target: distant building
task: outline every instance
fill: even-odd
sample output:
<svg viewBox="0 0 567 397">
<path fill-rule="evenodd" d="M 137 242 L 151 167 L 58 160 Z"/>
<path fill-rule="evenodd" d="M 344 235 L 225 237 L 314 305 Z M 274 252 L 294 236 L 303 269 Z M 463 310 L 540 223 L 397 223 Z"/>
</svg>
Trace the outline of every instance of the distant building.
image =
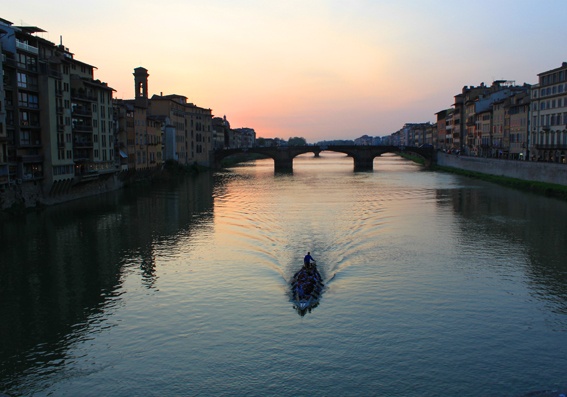
<svg viewBox="0 0 567 397">
<path fill-rule="evenodd" d="M 231 148 L 251 148 L 255 146 L 256 137 L 256 133 L 254 129 L 250 128 L 237 128 L 232 130 L 232 135 Z M 283 142 L 278 142 L 278 146 L 284 146 Z M 287 145 L 287 142 L 284 143 Z"/>
<path fill-rule="evenodd" d="M 373 138 L 367 135 L 364 135 L 360 137 L 355 139 L 354 142 L 355 145 L 363 146 L 367 146 L 372 145 Z"/>
<path fill-rule="evenodd" d="M 230 124 L 227 120 L 225 115 L 223 118 L 219 117 L 214 117 L 212 120 L 213 135 L 214 145 L 214 149 L 222 149 L 230 147 Z"/>
<path fill-rule="evenodd" d="M 453 137 L 451 131 L 451 122 L 454 109 L 446 109 L 435 113 L 437 120 L 436 122 L 437 126 L 437 137 L 435 147 L 445 151 L 451 149 L 453 146 Z"/>
<path fill-rule="evenodd" d="M 172 153 L 180 164 L 186 165 L 194 163 L 205 166 L 209 166 L 213 143 L 212 113 L 211 109 L 202 108 L 187 102 L 187 97 L 175 94 L 165 95 L 159 95 L 153 95 L 150 100 L 149 111 L 151 115 L 155 116 L 168 117 L 170 121 L 170 133 L 175 131 L 174 139 L 166 139 L 166 145 L 173 140 L 176 148 L 174 152 L 169 148 L 164 149 L 167 154 L 166 159 L 170 159 Z"/>
<path fill-rule="evenodd" d="M 511 96 L 508 111 L 509 138 L 508 142 L 510 158 L 518 160 L 529 160 L 529 155 L 528 147 L 529 143 L 529 124 L 530 100 L 531 102 L 530 92 L 522 92 Z M 504 146 L 506 146 L 506 141 L 503 142 Z"/>
</svg>

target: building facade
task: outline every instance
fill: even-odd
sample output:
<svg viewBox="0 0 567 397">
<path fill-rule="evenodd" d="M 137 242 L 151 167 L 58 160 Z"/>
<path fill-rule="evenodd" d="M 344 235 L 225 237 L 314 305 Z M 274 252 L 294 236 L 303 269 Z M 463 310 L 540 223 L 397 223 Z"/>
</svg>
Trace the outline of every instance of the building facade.
<svg viewBox="0 0 567 397">
<path fill-rule="evenodd" d="M 3 96 L 3 111 L 0 116 L 3 121 L 0 133 L 0 182 L 11 184 L 28 184 L 41 185 L 44 195 L 54 195 L 78 183 L 98 178 L 102 173 L 115 173 L 112 100 L 113 90 L 107 84 L 94 79 L 94 67 L 75 59 L 74 54 L 61 44 L 57 45 L 40 37 L 45 31 L 40 28 L 31 26 L 15 26 L 10 22 L 0 18 L 0 40 L 2 48 Z"/>
<path fill-rule="evenodd" d="M 567 62 L 563 62 L 560 67 L 538 74 L 538 84 L 533 86 L 531 93 L 531 106 L 530 151 L 532 160 L 562 163 L 566 163 L 567 145 Z"/>
</svg>

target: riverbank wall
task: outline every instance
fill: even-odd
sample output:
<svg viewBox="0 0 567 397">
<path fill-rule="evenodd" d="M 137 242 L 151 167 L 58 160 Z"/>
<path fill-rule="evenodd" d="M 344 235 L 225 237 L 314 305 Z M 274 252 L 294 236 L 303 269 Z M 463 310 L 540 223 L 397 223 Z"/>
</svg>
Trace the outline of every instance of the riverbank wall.
<svg viewBox="0 0 567 397">
<path fill-rule="evenodd" d="M 59 204 L 67 202 L 110 192 L 121 189 L 131 184 L 146 183 L 156 178 L 165 179 L 172 177 L 176 170 L 171 171 L 161 167 L 135 171 L 125 171 L 117 173 L 98 175 L 96 179 L 86 181 L 78 179 L 59 182 L 57 189 L 52 188 L 50 192 L 45 192 L 41 181 L 30 182 L 18 184 L 11 184 L 0 189 L 0 212 L 12 212 L 17 213 L 30 209 Z"/>
<path fill-rule="evenodd" d="M 439 152 L 437 154 L 437 166 L 454 168 L 473 172 L 522 180 L 538 182 L 567 186 L 567 165 L 563 164 L 540 162 L 533 162 L 512 160 L 494 159 L 464 156 Z"/>
<path fill-rule="evenodd" d="M 78 183 L 74 184 L 70 181 L 67 183 L 61 183 L 62 189 L 56 193 L 45 193 L 41 182 L 36 182 L 17 184 L 12 184 L 0 190 L 0 211 L 8 211 L 17 212 L 28 209 L 35 208 L 40 208 L 44 206 L 53 205 L 117 190 L 124 186 L 124 179 L 119 175 L 113 174 L 96 180 L 83 183 Z"/>
</svg>

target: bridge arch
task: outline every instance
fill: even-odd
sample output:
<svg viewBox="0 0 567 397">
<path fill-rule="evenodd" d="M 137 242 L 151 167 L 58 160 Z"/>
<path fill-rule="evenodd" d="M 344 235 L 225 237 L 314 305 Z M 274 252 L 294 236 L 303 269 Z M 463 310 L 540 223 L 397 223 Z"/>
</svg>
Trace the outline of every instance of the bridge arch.
<svg viewBox="0 0 567 397">
<path fill-rule="evenodd" d="M 299 146 L 277 147 L 257 147 L 238 149 L 226 149 L 214 151 L 214 166 L 218 169 L 222 167 L 221 162 L 225 158 L 235 154 L 248 153 L 260 154 L 273 159 L 276 172 L 291 172 L 293 169 L 293 159 L 298 155 L 311 152 L 318 156 L 321 151 L 330 151 L 343 153 L 354 159 L 354 171 L 373 171 L 373 160 L 385 153 L 392 152 L 392 153 L 407 152 L 416 154 L 424 158 L 426 166 L 430 165 L 433 158 L 433 148 L 421 148 L 390 146 L 367 146 L 345 145 L 331 145 L 329 146 Z"/>
</svg>

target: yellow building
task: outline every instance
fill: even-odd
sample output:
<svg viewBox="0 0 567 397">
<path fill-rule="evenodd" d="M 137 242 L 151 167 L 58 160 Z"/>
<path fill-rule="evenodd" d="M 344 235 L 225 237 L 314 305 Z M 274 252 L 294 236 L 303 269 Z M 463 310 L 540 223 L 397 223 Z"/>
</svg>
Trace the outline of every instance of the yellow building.
<svg viewBox="0 0 567 397">
<path fill-rule="evenodd" d="M 205 166 L 210 166 L 210 157 L 213 146 L 212 113 L 210 109 L 202 108 L 187 102 L 187 97 L 180 95 L 172 94 L 174 95 L 153 95 L 150 100 L 149 111 L 152 116 L 165 117 L 169 118 L 169 124 L 174 132 L 172 139 L 166 140 L 165 145 L 171 145 L 163 150 L 166 154 L 164 160 L 173 160 L 185 165 L 199 164 Z M 171 146 L 175 147 L 174 151 Z"/>
</svg>

